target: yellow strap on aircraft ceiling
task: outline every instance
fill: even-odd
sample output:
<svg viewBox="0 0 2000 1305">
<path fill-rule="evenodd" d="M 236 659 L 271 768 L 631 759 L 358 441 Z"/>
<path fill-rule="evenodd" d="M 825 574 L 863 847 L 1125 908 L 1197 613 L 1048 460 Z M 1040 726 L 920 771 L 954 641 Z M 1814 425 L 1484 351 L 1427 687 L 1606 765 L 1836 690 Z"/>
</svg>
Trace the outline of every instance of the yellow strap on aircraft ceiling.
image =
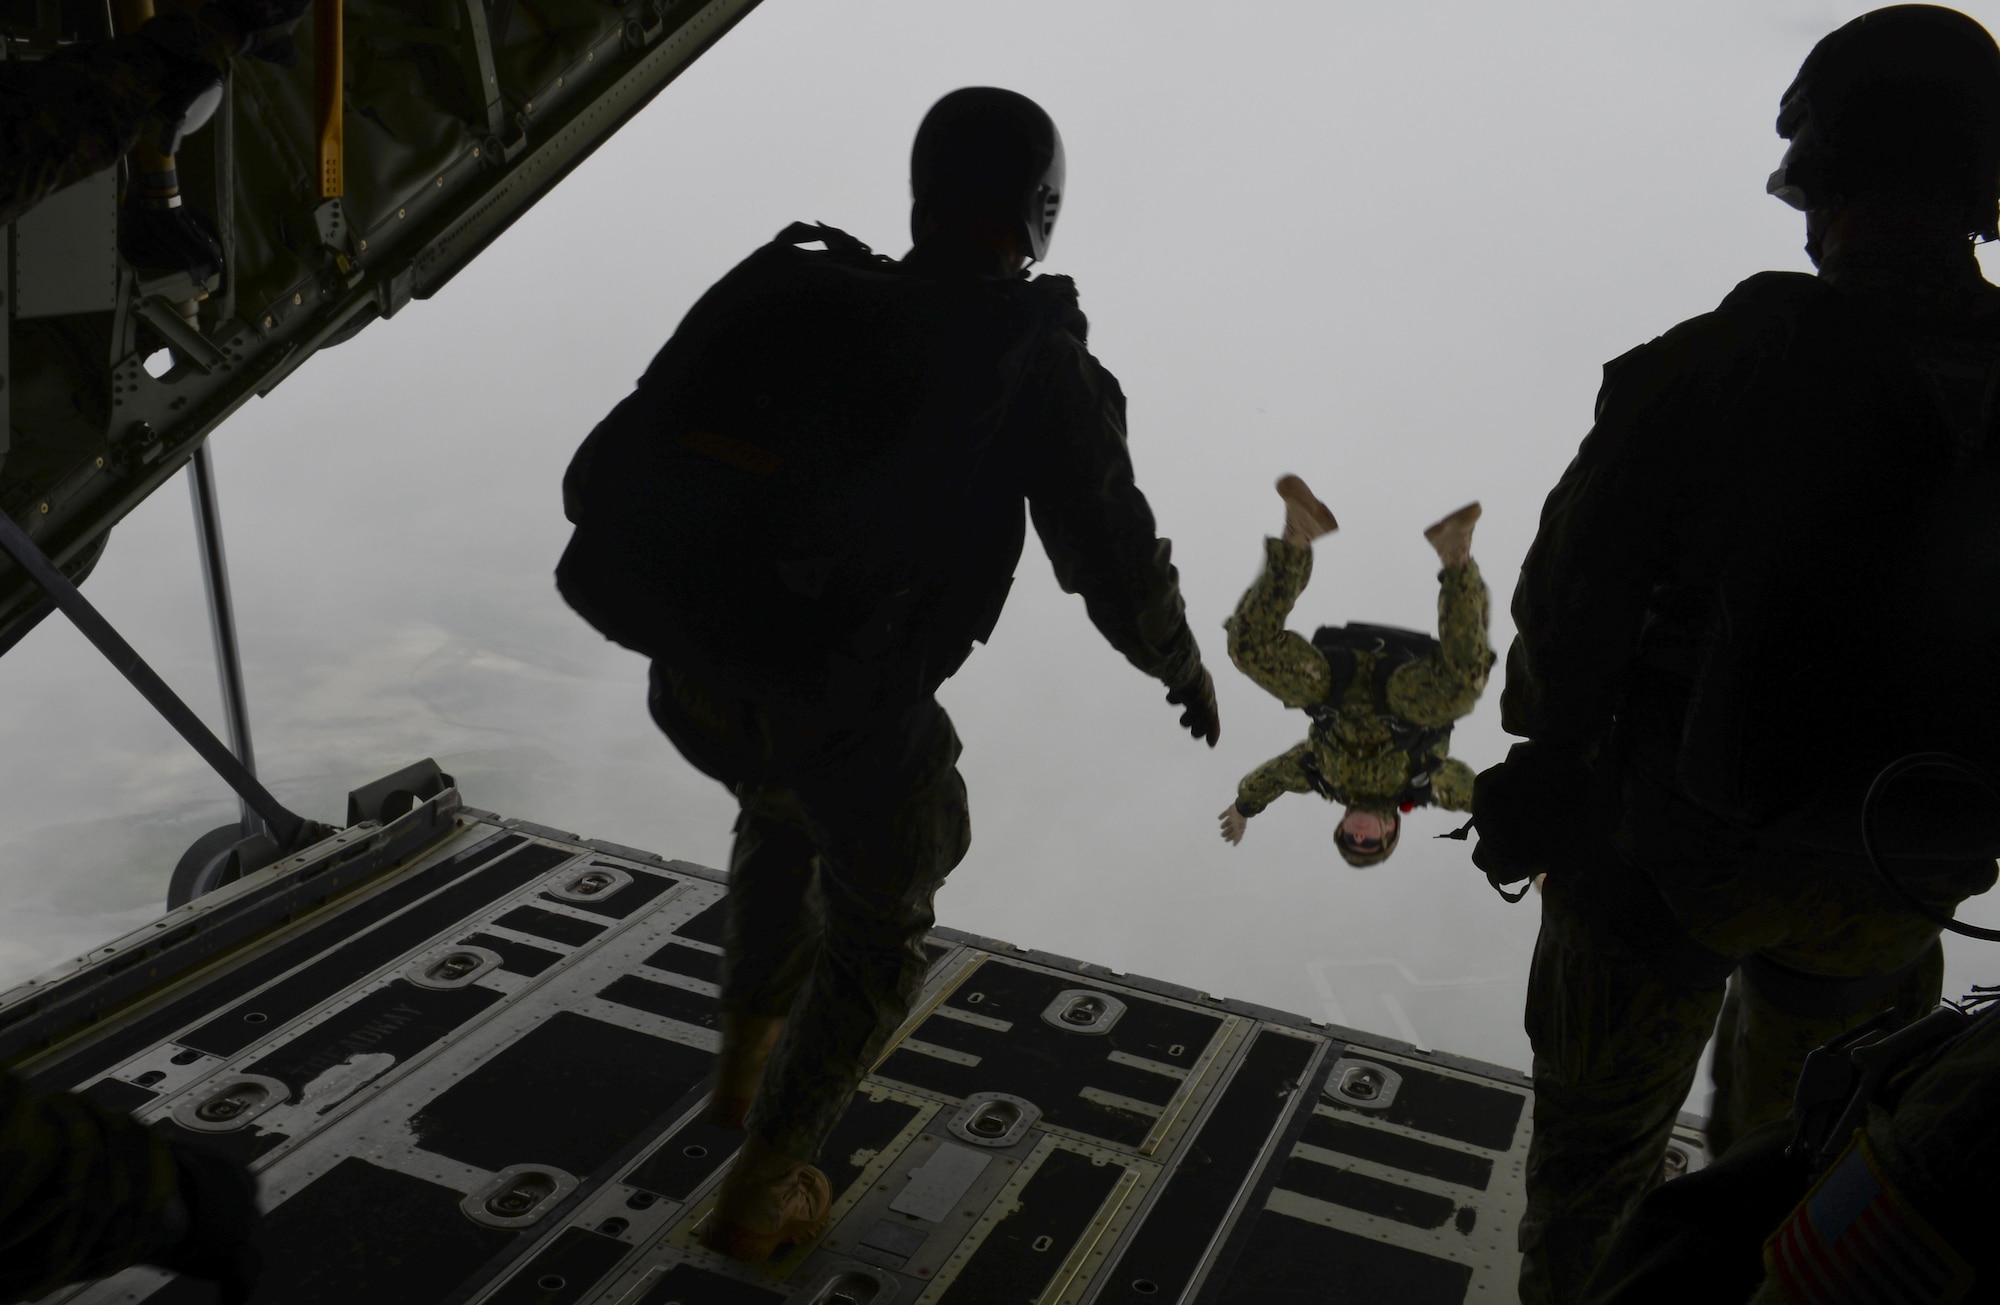
<svg viewBox="0 0 2000 1305">
<path fill-rule="evenodd" d="M 318 192 L 321 200 L 344 196 L 344 137 L 343 0 L 314 0 L 315 79 L 317 122 L 317 162 Z"/>
</svg>

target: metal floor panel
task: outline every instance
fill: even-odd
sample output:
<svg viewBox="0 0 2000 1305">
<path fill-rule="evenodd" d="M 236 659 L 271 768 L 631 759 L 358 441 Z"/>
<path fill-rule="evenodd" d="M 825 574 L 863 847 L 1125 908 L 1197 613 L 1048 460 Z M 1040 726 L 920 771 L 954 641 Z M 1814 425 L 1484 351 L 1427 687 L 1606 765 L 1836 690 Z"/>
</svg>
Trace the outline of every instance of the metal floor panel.
<svg viewBox="0 0 2000 1305">
<path fill-rule="evenodd" d="M 858 1095 L 822 1158 L 837 1201 L 824 1237 L 763 1266 L 714 1258 L 694 1238 L 737 1140 L 700 1119 L 715 1049 L 723 878 L 718 872 L 479 813 L 458 812 L 456 830 L 346 903 L 279 929 L 236 959 L 103 1021 L 86 1056 L 54 1045 L 39 1074 L 46 1085 L 73 1087 L 255 1164 L 270 1217 L 269 1271 L 259 1302 L 379 1302 L 383 1305 L 760 1305 L 1195 1305 L 1374 1299 L 1445 1305 L 1512 1299 L 1530 1095 L 1521 1075 L 949 930 L 933 937 L 931 975 L 913 1016 Z M 211 1299 L 206 1286 L 140 1268 L 47 1298 L 89 1305 L 191 1305 Z"/>
</svg>

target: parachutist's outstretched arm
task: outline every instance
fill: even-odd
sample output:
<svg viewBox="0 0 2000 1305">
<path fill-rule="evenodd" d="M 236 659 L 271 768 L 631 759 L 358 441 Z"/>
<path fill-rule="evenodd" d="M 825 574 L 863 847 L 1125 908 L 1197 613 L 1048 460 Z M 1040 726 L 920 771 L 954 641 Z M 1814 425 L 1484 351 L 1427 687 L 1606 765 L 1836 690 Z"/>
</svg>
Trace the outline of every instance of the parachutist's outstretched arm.
<svg viewBox="0 0 2000 1305">
<path fill-rule="evenodd" d="M 1242 822 L 1264 810 L 1273 800 L 1287 792 L 1302 793 L 1313 791 L 1312 774 L 1312 744 L 1303 742 L 1249 773 L 1240 783 L 1236 802 L 1222 814 L 1223 836 L 1231 842 L 1239 842 L 1242 836 Z M 1232 812 L 1238 817 L 1234 838 L 1230 836 Z"/>
<path fill-rule="evenodd" d="M 1475 774 L 1468 764 L 1455 758 L 1448 758 L 1432 774 L 1432 803 L 1445 810 L 1460 812 L 1471 812 Z"/>
</svg>

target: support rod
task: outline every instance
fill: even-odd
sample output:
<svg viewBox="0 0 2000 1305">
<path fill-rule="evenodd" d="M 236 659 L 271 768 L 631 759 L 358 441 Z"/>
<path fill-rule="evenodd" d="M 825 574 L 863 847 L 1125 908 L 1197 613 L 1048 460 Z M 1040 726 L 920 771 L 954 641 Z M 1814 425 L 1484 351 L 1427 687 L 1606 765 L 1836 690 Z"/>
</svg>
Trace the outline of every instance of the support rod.
<svg viewBox="0 0 2000 1305">
<path fill-rule="evenodd" d="M 242 670 L 209 445 L 204 440 L 195 450 L 188 467 L 188 482 L 194 511 L 198 548 L 207 600 L 226 730 L 230 748 L 245 770 L 254 777 L 256 768 L 250 735 L 246 688 Z M 259 822 L 247 801 L 241 803 L 242 829 L 245 837 L 261 832 Z"/>
<path fill-rule="evenodd" d="M 281 848 L 293 848 L 306 828 L 304 820 L 278 802 L 159 677 L 41 551 L 9 513 L 0 510 L 0 546 L 116 668 L 268 825 Z"/>
</svg>

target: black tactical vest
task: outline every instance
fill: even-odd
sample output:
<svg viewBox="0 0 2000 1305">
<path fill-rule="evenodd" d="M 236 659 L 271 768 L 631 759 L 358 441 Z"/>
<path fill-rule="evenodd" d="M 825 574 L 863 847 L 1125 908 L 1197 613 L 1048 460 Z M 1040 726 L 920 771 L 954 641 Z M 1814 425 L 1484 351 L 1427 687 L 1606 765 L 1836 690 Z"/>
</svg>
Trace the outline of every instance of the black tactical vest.
<svg viewBox="0 0 2000 1305">
<path fill-rule="evenodd" d="M 2000 314 L 1950 340 L 1925 339 L 1812 277 L 1766 273 L 1730 297 L 1741 307 L 1783 314 L 1789 326 L 1783 352 L 1762 362 L 1755 382 L 1727 413 L 1718 414 L 1741 457 L 1719 477 L 1713 517 L 1730 536 L 1681 724 L 1674 775 L 1680 794 L 1728 824 L 1752 830 L 1788 830 L 1806 845 L 1858 848 L 1858 811 L 1873 776 L 1898 757 L 1921 751 L 1955 752 L 1991 769 L 2000 761 L 2000 438 Z"/>
</svg>

